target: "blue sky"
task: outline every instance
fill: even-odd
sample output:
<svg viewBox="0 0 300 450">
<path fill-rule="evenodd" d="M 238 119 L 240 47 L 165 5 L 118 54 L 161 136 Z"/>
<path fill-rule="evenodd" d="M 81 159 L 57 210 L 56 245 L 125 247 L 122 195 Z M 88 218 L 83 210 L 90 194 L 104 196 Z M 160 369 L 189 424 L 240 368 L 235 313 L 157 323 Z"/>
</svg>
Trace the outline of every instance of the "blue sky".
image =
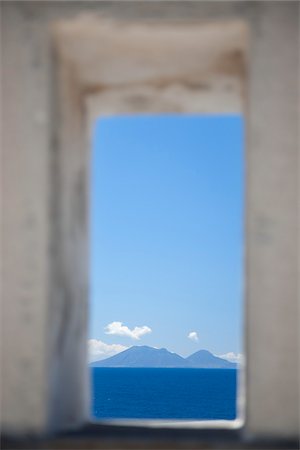
<svg viewBox="0 0 300 450">
<path fill-rule="evenodd" d="M 243 119 L 236 115 L 141 115 L 101 118 L 94 125 L 91 165 L 91 272 L 90 347 L 93 359 L 102 359 L 132 345 L 148 345 L 167 348 L 184 356 L 203 348 L 219 355 L 241 352 L 243 271 L 243 132 Z"/>
</svg>

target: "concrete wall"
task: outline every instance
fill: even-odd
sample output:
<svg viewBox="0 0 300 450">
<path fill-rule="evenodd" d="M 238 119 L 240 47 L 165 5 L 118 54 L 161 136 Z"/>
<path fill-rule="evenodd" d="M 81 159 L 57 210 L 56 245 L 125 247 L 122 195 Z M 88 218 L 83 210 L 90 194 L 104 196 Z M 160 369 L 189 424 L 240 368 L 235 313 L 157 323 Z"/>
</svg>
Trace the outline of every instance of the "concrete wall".
<svg viewBox="0 0 300 450">
<path fill-rule="evenodd" d="M 298 172 L 298 45 L 299 19 L 297 2 L 11 2 L 2 4 L 3 101 L 3 205 L 5 212 L 3 223 L 3 280 L 2 355 L 3 429 L 14 432 L 41 432 L 76 426 L 87 419 L 89 392 L 86 364 L 86 344 L 88 296 L 88 179 L 89 151 L 88 136 L 90 121 L 99 114 L 129 111 L 136 112 L 221 112 L 244 111 L 247 129 L 246 156 L 246 304 L 246 432 L 251 435 L 294 436 L 298 430 L 298 284 L 297 217 L 299 206 L 297 187 Z M 120 53 L 120 44 L 125 41 L 127 50 Z"/>
</svg>

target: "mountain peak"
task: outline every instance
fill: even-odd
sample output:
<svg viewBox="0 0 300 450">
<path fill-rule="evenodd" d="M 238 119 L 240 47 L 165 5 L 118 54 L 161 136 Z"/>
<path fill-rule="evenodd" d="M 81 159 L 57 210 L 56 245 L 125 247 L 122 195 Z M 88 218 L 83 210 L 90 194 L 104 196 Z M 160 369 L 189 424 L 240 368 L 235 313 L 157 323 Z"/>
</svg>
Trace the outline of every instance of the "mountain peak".
<svg viewBox="0 0 300 450">
<path fill-rule="evenodd" d="M 237 366 L 236 364 L 228 361 L 222 358 L 216 356 L 207 350 L 202 349 L 194 353 L 187 358 L 186 359 L 191 365 L 193 367 L 197 367 L 201 366 L 203 368 L 236 368 Z"/>
<path fill-rule="evenodd" d="M 116 355 L 101 361 L 97 361 L 91 364 L 92 367 L 186 367 L 185 359 L 178 355 L 170 352 L 166 349 L 158 349 L 147 346 L 134 346 Z"/>
<path fill-rule="evenodd" d="M 201 349 L 194 353 L 195 355 L 195 353 L 200 354 L 213 355 L 210 351 L 203 349 Z"/>
</svg>

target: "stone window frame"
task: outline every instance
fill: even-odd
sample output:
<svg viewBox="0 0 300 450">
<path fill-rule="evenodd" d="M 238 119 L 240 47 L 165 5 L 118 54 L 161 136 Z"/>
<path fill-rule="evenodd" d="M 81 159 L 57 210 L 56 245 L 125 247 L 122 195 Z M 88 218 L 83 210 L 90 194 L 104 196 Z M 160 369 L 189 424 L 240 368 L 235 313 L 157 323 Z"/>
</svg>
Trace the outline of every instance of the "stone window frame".
<svg viewBox="0 0 300 450">
<path fill-rule="evenodd" d="M 73 184 L 85 185 L 89 164 L 89 152 L 82 154 L 82 148 L 87 146 L 86 139 L 90 138 L 95 120 L 102 116 L 125 114 L 165 113 L 194 114 L 243 113 L 247 46 L 247 28 L 244 22 L 237 20 L 203 24 L 199 22 L 171 24 L 165 23 L 130 22 L 112 21 L 90 16 L 69 21 L 59 21 L 53 27 L 54 46 L 56 59 L 56 72 L 58 89 L 56 102 L 60 112 L 60 120 L 64 125 L 61 134 L 56 137 L 62 152 L 68 155 L 70 149 L 79 144 L 78 155 L 82 155 L 82 159 L 77 161 L 82 167 L 67 176 Z M 243 421 L 243 410 L 239 404 L 239 417 L 234 421 L 198 421 L 196 425 L 202 427 L 239 428 Z M 68 195 L 65 203 L 60 210 L 66 212 L 72 201 Z M 154 47 L 159 51 L 148 61 L 147 54 Z M 69 240 L 66 234 L 59 245 L 60 250 Z M 68 156 L 65 156 L 66 165 L 63 170 L 70 172 Z M 70 225 L 78 219 L 73 215 L 64 219 L 70 221 Z M 195 427 L 195 422 L 187 423 L 185 420 L 184 427 Z M 158 421 L 153 426 L 165 426 L 166 422 Z M 141 425 L 153 423 L 150 421 L 137 421 Z M 106 41 L 106 47 L 103 52 L 100 43 Z M 114 68 L 109 67 L 114 54 Z M 184 58 L 183 64 L 178 65 L 179 58 Z M 193 49 L 189 51 L 192 42 L 196 42 Z M 77 176 L 84 177 L 84 181 L 78 181 Z M 73 186 L 70 191 L 72 196 L 75 191 Z M 69 142 L 75 135 L 76 142 Z M 109 69 L 103 70 L 101 64 Z M 171 62 L 171 69 L 166 62 Z M 76 235 L 76 246 L 79 239 Z M 242 394 L 239 403 L 243 402 Z M 72 256 L 73 261 L 79 259 Z M 81 131 L 87 129 L 87 134 Z"/>
<path fill-rule="evenodd" d="M 251 436 L 268 436 L 272 438 L 289 438 L 297 435 L 297 367 L 291 359 L 292 350 L 297 351 L 297 249 L 294 243 L 297 239 L 297 105 L 290 85 L 297 89 L 297 6 L 292 2 L 264 3 L 252 7 L 248 1 L 243 8 L 233 2 L 218 2 L 212 10 L 207 1 L 197 6 L 201 11 L 201 20 L 194 18 L 173 20 L 152 18 L 150 26 L 147 14 L 137 21 L 120 18 L 102 18 L 97 9 L 97 1 L 86 16 L 86 5 L 78 1 L 60 9 L 59 3 L 45 2 L 37 7 L 35 2 L 11 2 L 5 7 L 6 24 L 19 26 L 19 31 L 4 29 L 7 45 L 4 49 L 4 98 L 8 93 L 4 117 L 4 148 L 15 150 L 5 153 L 4 192 L 10 207 L 4 223 L 4 253 L 6 257 L 4 294 L 14 300 L 3 309 L 11 323 L 21 326 L 19 321 L 26 316 L 32 328 L 23 327 L 20 333 L 25 342 L 18 352 L 22 361 L 16 364 L 4 352 L 4 379 L 6 412 L 3 421 L 4 429 L 35 432 L 73 428 L 88 419 L 89 394 L 86 361 L 86 322 L 88 291 L 88 186 L 89 162 L 87 156 L 89 129 L 92 121 L 99 113 L 134 112 L 223 112 L 244 111 L 247 125 L 246 156 L 246 303 L 245 327 L 246 331 L 245 416 L 230 426 Z M 179 48 L 183 52 L 185 45 L 180 33 L 188 37 L 206 30 L 228 45 L 220 53 L 212 46 L 213 61 L 203 68 L 196 67 L 187 58 L 187 70 L 182 72 L 175 65 L 169 73 L 164 63 L 153 75 L 150 62 L 145 58 L 146 72 L 138 73 L 141 54 L 135 47 L 136 32 L 148 49 L 153 40 L 153 28 L 168 42 L 168 30 L 176 30 Z M 106 46 L 110 40 L 114 58 L 129 58 L 136 70 L 128 71 L 125 83 L 119 80 L 120 68 L 103 72 L 99 81 L 91 63 L 95 57 L 84 50 L 86 44 L 97 52 L 105 37 Z M 24 398 L 24 408 L 17 409 L 13 392 L 24 384 L 15 373 L 23 366 L 34 365 L 28 372 L 28 383 L 39 391 L 35 399 Z M 16 264 L 18 286 L 32 299 L 25 308 L 11 284 L 11 268 Z M 117 36 L 119 28 L 132 39 L 133 56 L 117 50 L 122 40 Z M 225 428 L 228 424 L 199 422 L 185 425 L 181 432 L 200 427 L 203 434 L 208 427 Z M 36 351 L 46 350 L 47 359 L 33 364 Z M 139 425 L 172 429 L 172 424 L 149 422 Z M 26 83 L 39 89 L 28 97 L 25 91 Z M 280 320 L 283 310 L 290 326 L 282 326 Z M 12 333 L 7 327 L 3 335 L 7 344 Z M 282 364 L 292 367 L 291 374 L 283 373 Z M 242 38 L 238 42 L 230 37 L 232 30 Z M 19 99 L 25 99 L 16 118 L 16 110 Z M 47 54 L 43 61 L 40 50 L 46 48 Z M 32 170 L 33 160 L 42 173 Z M 282 107 L 283 115 L 276 114 L 277 105 Z M 18 187 L 12 180 L 12 175 L 19 177 Z M 12 81 L 12 69 L 20 69 Z M 16 240 L 21 243 L 19 249 L 12 246 Z M 11 62 L 11 55 L 17 56 L 18 62 Z M 32 180 L 25 179 L 24 174 L 32 174 Z M 38 246 L 30 255 L 31 244 Z M 28 408 L 34 413 L 30 416 L 24 412 Z M 40 155 L 35 152 L 37 144 L 41 149 Z M 22 36 L 26 37 L 22 53 Z M 283 168 L 289 175 L 288 181 L 283 173 Z M 198 79 L 198 69 L 204 73 Z M 14 351 L 14 342 L 8 348 Z M 140 56 L 135 60 L 134 51 Z"/>
</svg>

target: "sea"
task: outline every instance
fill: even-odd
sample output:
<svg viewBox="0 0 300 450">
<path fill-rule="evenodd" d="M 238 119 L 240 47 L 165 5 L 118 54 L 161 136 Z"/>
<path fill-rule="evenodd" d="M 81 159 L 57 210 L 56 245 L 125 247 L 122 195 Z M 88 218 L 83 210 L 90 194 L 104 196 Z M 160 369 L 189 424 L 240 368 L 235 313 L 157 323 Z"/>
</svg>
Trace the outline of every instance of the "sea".
<svg viewBox="0 0 300 450">
<path fill-rule="evenodd" d="M 196 420 L 232 420 L 236 418 L 237 370 L 233 369 L 205 369 L 173 368 L 91 368 L 92 388 L 92 416 L 96 419 L 153 419 Z"/>
</svg>

